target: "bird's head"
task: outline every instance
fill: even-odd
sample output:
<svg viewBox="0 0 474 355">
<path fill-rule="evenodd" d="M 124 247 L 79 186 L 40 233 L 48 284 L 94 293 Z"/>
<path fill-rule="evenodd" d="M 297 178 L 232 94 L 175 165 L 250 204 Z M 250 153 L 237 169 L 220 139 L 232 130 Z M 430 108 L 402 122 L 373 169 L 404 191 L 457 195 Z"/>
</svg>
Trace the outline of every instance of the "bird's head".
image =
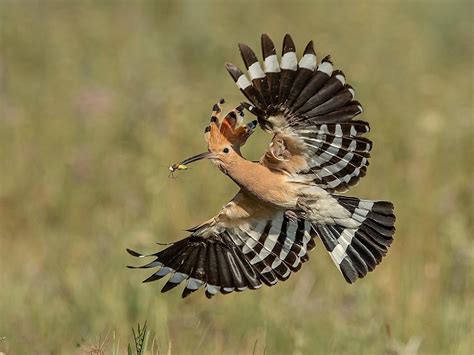
<svg viewBox="0 0 474 355">
<path fill-rule="evenodd" d="M 208 147 L 208 151 L 203 153 L 198 154 L 170 167 L 170 171 L 178 170 L 177 166 L 185 166 L 191 163 L 205 158 L 210 159 L 220 168 L 223 169 L 232 163 L 241 156 L 240 148 L 245 144 L 248 138 L 253 133 L 258 121 L 253 121 L 245 125 L 242 123 L 244 114 L 243 111 L 244 107 L 242 104 L 231 111 L 221 120 L 221 104 L 225 103 L 223 99 L 213 106 L 210 125 L 205 128 L 205 137 Z"/>
</svg>

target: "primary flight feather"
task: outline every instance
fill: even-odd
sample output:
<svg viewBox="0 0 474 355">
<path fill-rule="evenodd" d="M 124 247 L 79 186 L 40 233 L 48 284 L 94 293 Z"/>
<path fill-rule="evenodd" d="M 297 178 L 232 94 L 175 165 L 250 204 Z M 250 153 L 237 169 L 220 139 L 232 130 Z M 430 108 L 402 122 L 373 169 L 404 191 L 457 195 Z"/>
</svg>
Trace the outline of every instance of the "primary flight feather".
<svg viewBox="0 0 474 355">
<path fill-rule="evenodd" d="M 287 279 L 309 259 L 308 252 L 315 247 L 315 240 L 319 238 L 347 282 L 352 283 L 374 269 L 381 262 L 393 240 L 395 218 L 392 202 L 367 200 L 335 194 L 347 190 L 358 182 L 366 173 L 372 142 L 362 136 L 369 131 L 369 123 L 353 118 L 363 112 L 361 104 L 354 100 L 355 91 L 347 82 L 343 72 L 335 69 L 328 55 L 318 64 L 312 41 L 305 47 L 302 57 L 298 60 L 294 43 L 289 34 L 284 37 L 282 54 L 279 61 L 273 41 L 264 33 L 261 38 L 263 68 L 251 48 L 241 43 L 239 47 L 248 75 L 232 64 L 226 63 L 227 71 L 250 103 L 244 102 L 223 117 L 221 110 L 222 101 L 214 105 L 210 124 L 204 131 L 209 150 L 169 167 L 171 172 L 186 169 L 187 164 L 205 158 L 209 159 L 240 187 L 240 191 L 215 217 L 189 230 L 191 235 L 154 254 L 144 255 L 128 249 L 130 254 L 137 257 L 155 257 L 151 262 L 138 268 L 155 268 L 154 273 L 144 283 L 170 275 L 161 292 L 165 292 L 184 282 L 183 298 L 202 287 L 209 298 L 216 294 L 260 288 L 264 284 L 270 286 Z M 246 160 L 239 151 L 258 125 L 274 137 L 258 163 Z M 258 120 L 243 125 L 244 108 L 254 114 Z"/>
</svg>

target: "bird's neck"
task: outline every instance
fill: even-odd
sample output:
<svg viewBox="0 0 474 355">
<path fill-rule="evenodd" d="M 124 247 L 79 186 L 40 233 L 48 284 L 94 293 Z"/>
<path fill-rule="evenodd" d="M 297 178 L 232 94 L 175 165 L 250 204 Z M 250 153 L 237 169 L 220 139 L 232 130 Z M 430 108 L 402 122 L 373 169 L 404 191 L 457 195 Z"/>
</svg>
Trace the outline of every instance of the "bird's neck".
<svg viewBox="0 0 474 355">
<path fill-rule="evenodd" d="M 242 188 L 246 188 L 251 182 L 253 171 L 257 168 L 256 166 L 260 164 L 249 161 L 244 158 L 240 155 L 237 155 L 231 163 L 220 166 L 221 171 L 227 175 L 238 185 Z"/>
<path fill-rule="evenodd" d="M 228 176 L 244 191 L 254 198 L 268 204 L 281 206 L 284 205 L 294 205 L 293 189 L 285 182 L 283 175 L 273 172 L 266 167 L 257 162 L 249 161 L 239 156 L 236 160 L 220 169 Z"/>
</svg>

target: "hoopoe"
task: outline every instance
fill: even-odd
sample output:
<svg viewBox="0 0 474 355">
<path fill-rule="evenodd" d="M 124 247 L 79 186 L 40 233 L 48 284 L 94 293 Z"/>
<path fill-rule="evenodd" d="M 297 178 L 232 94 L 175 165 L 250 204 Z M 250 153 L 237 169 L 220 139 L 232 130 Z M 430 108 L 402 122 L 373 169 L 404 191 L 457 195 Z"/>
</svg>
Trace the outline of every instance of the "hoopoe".
<svg viewBox="0 0 474 355">
<path fill-rule="evenodd" d="M 141 258 L 151 256 L 155 259 L 141 268 L 158 268 L 145 282 L 155 281 L 167 275 L 172 275 L 162 289 L 163 293 L 186 281 L 182 298 L 203 287 L 208 298 L 218 293 L 258 289 L 264 284 L 270 286 L 287 279 L 309 259 L 308 252 L 315 247 L 315 240 L 319 238 L 347 282 L 352 283 L 374 269 L 381 262 L 393 240 L 395 218 L 392 202 L 366 200 L 337 194 L 347 190 L 366 174 L 372 142 L 362 136 L 369 131 L 369 123 L 352 119 L 363 112 L 361 104 L 354 100 L 355 90 L 346 83 L 344 72 L 334 69 L 329 56 L 323 58 L 318 66 L 312 40 L 308 43 L 298 63 L 294 42 L 288 34 L 283 39 L 283 53 L 279 63 L 273 41 L 264 33 L 261 40 L 264 63 L 263 71 L 255 54 L 247 45 L 239 44 L 240 52 L 248 72 L 248 77 L 233 64 L 227 63 L 226 68 L 241 91 L 250 102 L 241 104 L 222 118 L 221 101 L 214 105 L 210 124 L 205 130 L 208 151 L 184 160 L 170 167 L 171 172 L 186 169 L 188 164 L 207 158 L 240 187 L 240 191 L 216 216 L 189 230 L 189 236 L 154 254 L 144 255 L 128 249 L 130 254 Z M 241 154 L 241 148 L 258 125 L 274 137 L 259 162 L 247 161 Z M 244 108 L 256 116 L 256 120 L 243 125 Z"/>
</svg>

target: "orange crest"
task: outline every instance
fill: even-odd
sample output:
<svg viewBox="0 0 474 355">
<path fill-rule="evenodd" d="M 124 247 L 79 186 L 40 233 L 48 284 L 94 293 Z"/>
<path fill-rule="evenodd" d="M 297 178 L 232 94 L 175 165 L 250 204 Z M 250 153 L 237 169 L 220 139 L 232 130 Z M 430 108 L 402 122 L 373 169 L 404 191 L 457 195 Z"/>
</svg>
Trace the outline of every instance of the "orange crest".
<svg viewBox="0 0 474 355">
<path fill-rule="evenodd" d="M 213 109 L 213 113 L 211 119 L 211 124 L 206 129 L 206 140 L 209 147 L 219 146 L 230 143 L 237 152 L 241 146 L 244 145 L 256 126 L 256 121 L 253 121 L 246 125 L 242 125 L 243 115 L 243 107 L 240 105 L 232 111 L 229 112 L 221 121 L 219 116 L 221 112 L 220 107 L 217 103 Z"/>
</svg>

